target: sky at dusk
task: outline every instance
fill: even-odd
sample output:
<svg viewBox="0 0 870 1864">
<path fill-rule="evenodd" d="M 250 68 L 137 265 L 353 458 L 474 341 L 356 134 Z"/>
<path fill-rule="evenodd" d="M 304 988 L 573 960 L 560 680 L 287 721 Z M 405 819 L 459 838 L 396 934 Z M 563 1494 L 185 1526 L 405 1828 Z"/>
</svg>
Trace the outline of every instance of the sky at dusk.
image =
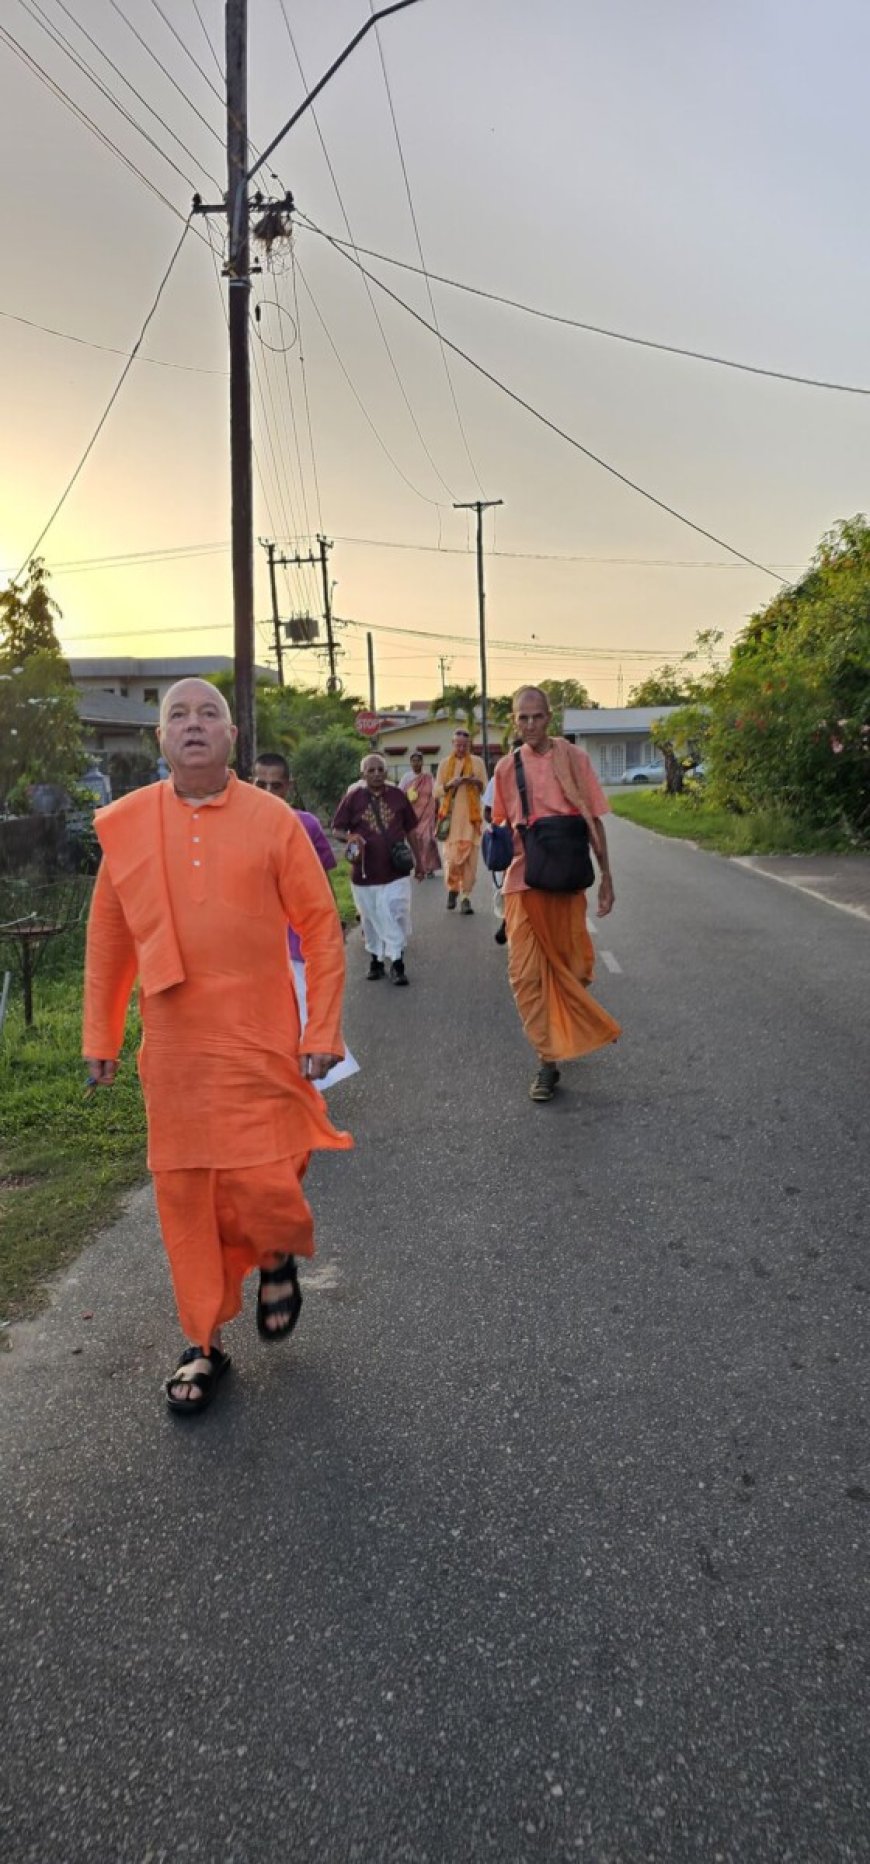
<svg viewBox="0 0 870 1864">
<path fill-rule="evenodd" d="M 870 260 L 863 231 L 870 134 L 866 97 L 870 20 L 866 5 L 799 0 L 611 1 L 421 0 L 379 27 L 401 152 L 373 32 L 269 162 L 271 191 L 292 190 L 300 213 L 294 240 L 255 281 L 253 357 L 257 535 L 306 554 L 318 530 L 335 541 L 330 560 L 347 690 L 366 693 L 365 629 L 374 631 L 380 704 L 434 696 L 442 657 L 452 682 L 476 676 L 476 577 L 471 524 L 454 500 L 503 499 L 486 524 L 490 689 L 505 692 L 525 677 L 572 675 L 609 705 L 657 663 L 678 658 L 707 627 L 732 640 L 747 616 L 802 570 L 827 527 L 869 506 L 870 400 L 725 369 L 558 325 L 434 282 L 431 291 L 440 332 L 586 448 L 724 542 L 697 535 L 548 430 L 392 301 L 304 222 L 398 260 L 433 272 L 580 321 L 777 370 L 870 387 Z M 218 202 L 223 188 L 223 5 L 200 0 L 4 0 L 0 25 L 4 256 L 0 311 L 3 425 L 0 569 L 20 569 L 91 438 L 178 242 L 194 188 Z M 218 279 L 225 226 L 194 221 L 136 360 L 78 481 L 41 546 L 63 614 L 60 637 L 68 655 L 231 652 L 226 285 Z M 259 152 L 367 17 L 369 0 L 250 0 L 250 138 Z M 427 321 L 433 317 L 424 277 L 365 258 L 369 270 Z M 281 573 L 282 614 L 319 607 L 318 579 L 309 568 Z M 65 40 L 152 139 L 148 141 L 67 57 Z M 300 652 L 287 663 L 292 679 L 323 681 L 322 659 Z M 257 550 L 257 624 L 271 614 L 265 554 Z M 71 98 L 117 146 L 111 151 L 65 105 Z M 727 543 L 776 574 L 729 558 Z"/>
</svg>

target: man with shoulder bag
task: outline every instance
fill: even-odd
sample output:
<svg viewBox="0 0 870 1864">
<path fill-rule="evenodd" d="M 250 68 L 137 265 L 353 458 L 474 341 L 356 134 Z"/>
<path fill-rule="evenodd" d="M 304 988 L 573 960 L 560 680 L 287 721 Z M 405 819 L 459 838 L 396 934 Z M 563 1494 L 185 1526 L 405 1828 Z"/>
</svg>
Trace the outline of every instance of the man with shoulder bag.
<svg viewBox="0 0 870 1864">
<path fill-rule="evenodd" d="M 368 981 L 377 981 L 385 976 L 387 964 L 393 984 L 408 985 L 403 955 L 411 933 L 411 878 L 416 862 L 407 838 L 416 826 L 415 812 L 406 794 L 397 786 L 388 783 L 385 759 L 377 753 L 368 753 L 361 761 L 361 782 L 349 788 L 333 818 L 333 830 L 346 844 L 346 856 L 352 863 L 352 892 L 362 924 L 366 950 L 369 954 Z"/>
<path fill-rule="evenodd" d="M 538 1103 L 551 1100 L 560 1080 L 559 1062 L 579 1057 L 617 1040 L 621 1028 L 588 993 L 594 970 L 594 953 L 586 922 L 586 890 L 594 884 L 593 854 L 599 868 L 598 917 L 612 911 L 614 896 L 603 817 L 609 806 L 587 755 L 560 737 L 550 737 L 551 708 L 545 692 L 525 686 L 514 697 L 514 724 L 521 744 L 496 765 L 492 821 L 514 830 L 514 857 L 503 884 L 509 950 L 509 980 L 525 1033 L 538 1057 L 538 1070 L 530 1086 L 530 1097 Z"/>
</svg>

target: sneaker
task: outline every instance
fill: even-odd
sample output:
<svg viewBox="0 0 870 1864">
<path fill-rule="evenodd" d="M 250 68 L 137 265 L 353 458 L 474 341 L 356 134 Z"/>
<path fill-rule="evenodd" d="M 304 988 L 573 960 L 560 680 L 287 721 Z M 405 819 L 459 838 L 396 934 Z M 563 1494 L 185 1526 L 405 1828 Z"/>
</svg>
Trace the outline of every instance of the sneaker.
<svg viewBox="0 0 870 1864">
<path fill-rule="evenodd" d="M 455 891 L 448 891 L 447 900 L 447 910 L 451 911 L 455 910 L 458 898 L 458 893 Z"/>
<path fill-rule="evenodd" d="M 473 914 L 473 908 L 470 901 L 466 896 L 461 899 L 459 911 L 462 915 L 469 916 Z"/>
<path fill-rule="evenodd" d="M 367 981 L 376 981 L 384 977 L 385 973 L 385 967 L 383 961 L 374 956 L 370 956 L 369 970 L 366 974 Z"/>
<path fill-rule="evenodd" d="M 545 1102 L 551 1099 L 560 1080 L 560 1072 L 553 1062 L 542 1062 L 537 1074 L 530 1085 L 529 1094 L 532 1100 L 538 1102 Z"/>
<path fill-rule="evenodd" d="M 494 939 L 497 944 L 504 946 L 507 942 L 507 931 L 506 926 L 503 922 L 495 932 Z"/>
<path fill-rule="evenodd" d="M 391 979 L 393 983 L 398 986 L 407 986 L 409 981 L 406 975 L 403 958 L 392 961 L 391 967 Z"/>
</svg>

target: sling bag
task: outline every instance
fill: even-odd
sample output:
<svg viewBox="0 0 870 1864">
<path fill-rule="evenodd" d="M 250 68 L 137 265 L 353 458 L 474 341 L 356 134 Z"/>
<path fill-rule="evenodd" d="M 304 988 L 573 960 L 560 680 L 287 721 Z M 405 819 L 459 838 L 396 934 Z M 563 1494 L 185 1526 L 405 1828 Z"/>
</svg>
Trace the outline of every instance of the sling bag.
<svg viewBox="0 0 870 1864">
<path fill-rule="evenodd" d="M 408 877 L 414 871 L 415 863 L 413 852 L 407 840 L 402 838 L 391 843 L 389 847 L 390 862 L 397 877 Z M 388 833 L 380 810 L 378 798 L 370 792 L 371 805 L 381 833 Z"/>
<path fill-rule="evenodd" d="M 531 823 L 526 775 L 520 751 L 516 749 L 513 754 L 516 779 L 524 819 L 517 825 L 524 844 L 526 880 L 530 889 L 558 893 L 576 893 L 592 887 L 595 876 L 590 852 L 588 824 L 583 816 L 545 816 Z"/>
</svg>

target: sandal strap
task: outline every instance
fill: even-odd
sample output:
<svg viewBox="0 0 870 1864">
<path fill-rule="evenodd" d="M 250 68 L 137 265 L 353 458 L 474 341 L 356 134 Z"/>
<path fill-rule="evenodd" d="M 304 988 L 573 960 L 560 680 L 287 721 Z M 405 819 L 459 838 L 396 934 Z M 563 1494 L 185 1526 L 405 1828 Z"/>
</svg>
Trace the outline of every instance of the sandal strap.
<svg viewBox="0 0 870 1864">
<path fill-rule="evenodd" d="M 297 1280 L 297 1273 L 295 1257 L 290 1253 L 283 1263 L 274 1268 L 260 1268 L 260 1285 L 278 1284 L 285 1281 L 290 1281 L 295 1284 Z"/>
</svg>

